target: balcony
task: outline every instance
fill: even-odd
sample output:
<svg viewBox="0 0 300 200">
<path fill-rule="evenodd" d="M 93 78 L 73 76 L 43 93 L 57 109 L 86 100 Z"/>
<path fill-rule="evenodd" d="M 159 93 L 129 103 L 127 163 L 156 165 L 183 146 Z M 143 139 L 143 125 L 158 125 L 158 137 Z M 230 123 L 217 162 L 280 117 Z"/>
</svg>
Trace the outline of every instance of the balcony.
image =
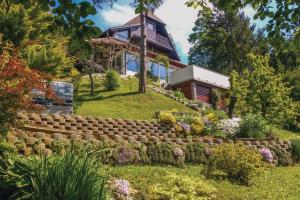
<svg viewBox="0 0 300 200">
<path fill-rule="evenodd" d="M 173 50 L 173 48 L 168 38 L 156 33 L 156 32 L 152 30 L 147 28 L 146 31 L 147 36 L 147 40 L 158 45 L 168 49 L 171 50 Z M 132 36 L 136 36 L 140 37 L 141 33 L 141 29 L 139 27 L 138 29 L 132 32 Z"/>
</svg>

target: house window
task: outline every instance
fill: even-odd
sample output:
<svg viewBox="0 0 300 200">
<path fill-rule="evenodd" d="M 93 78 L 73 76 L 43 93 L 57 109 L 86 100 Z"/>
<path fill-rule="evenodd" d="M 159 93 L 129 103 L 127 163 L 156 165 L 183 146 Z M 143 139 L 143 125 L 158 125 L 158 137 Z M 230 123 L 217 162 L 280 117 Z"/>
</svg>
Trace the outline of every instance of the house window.
<svg viewBox="0 0 300 200">
<path fill-rule="evenodd" d="M 134 72 L 138 73 L 140 70 L 139 63 L 139 59 L 137 59 L 135 55 L 128 53 L 126 53 L 126 66 L 128 71 Z"/>
<path fill-rule="evenodd" d="M 154 32 L 155 26 L 153 23 L 149 22 L 147 24 L 148 29 L 153 30 Z"/>
<path fill-rule="evenodd" d="M 115 33 L 115 38 L 116 38 L 123 41 L 128 41 L 129 35 L 128 31 L 127 30 L 125 31 L 120 31 Z"/>
</svg>

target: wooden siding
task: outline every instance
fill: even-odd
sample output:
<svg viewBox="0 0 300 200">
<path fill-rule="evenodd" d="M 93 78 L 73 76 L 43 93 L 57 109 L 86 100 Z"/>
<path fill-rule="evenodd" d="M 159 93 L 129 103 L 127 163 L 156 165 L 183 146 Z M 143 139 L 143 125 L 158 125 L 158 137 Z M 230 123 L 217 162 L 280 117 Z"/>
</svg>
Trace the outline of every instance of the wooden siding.
<svg viewBox="0 0 300 200">
<path fill-rule="evenodd" d="M 211 102 L 211 89 L 212 88 L 208 87 L 198 84 L 196 84 L 196 88 L 197 100 L 199 100 L 203 102 L 208 103 L 210 104 Z"/>
<path fill-rule="evenodd" d="M 192 98 L 192 89 L 191 82 L 188 82 L 180 85 L 178 85 L 174 88 L 175 90 L 178 89 L 183 93 L 184 93 L 185 97 L 191 100 Z"/>
</svg>

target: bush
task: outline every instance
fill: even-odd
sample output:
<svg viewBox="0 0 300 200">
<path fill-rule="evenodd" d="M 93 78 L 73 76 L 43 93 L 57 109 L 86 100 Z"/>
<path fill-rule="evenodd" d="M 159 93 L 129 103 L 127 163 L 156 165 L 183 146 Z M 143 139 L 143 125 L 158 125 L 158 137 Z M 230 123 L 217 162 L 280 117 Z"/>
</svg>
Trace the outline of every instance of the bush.
<svg viewBox="0 0 300 200">
<path fill-rule="evenodd" d="M 157 200 L 181 200 L 185 199 L 198 200 L 205 200 L 214 199 L 216 190 L 214 187 L 209 184 L 198 178 L 186 176 L 179 176 L 175 174 L 168 174 L 163 182 L 164 183 L 159 183 L 150 186 L 146 199 Z"/>
<path fill-rule="evenodd" d="M 122 146 L 117 149 L 114 154 L 115 163 L 120 165 L 127 164 L 137 163 L 139 160 L 139 156 L 138 151 L 133 148 Z"/>
<path fill-rule="evenodd" d="M 204 124 L 201 118 L 199 117 L 194 117 L 193 119 L 193 123 L 191 125 L 191 129 L 193 133 L 199 135 L 201 133 L 202 133 L 203 130 L 205 125 Z"/>
<path fill-rule="evenodd" d="M 206 115 L 210 115 L 215 117 L 213 118 L 217 121 L 218 120 L 224 119 L 228 119 L 228 117 L 226 113 L 227 112 L 225 112 L 222 110 L 217 110 L 209 108 L 205 109 L 204 114 Z"/>
<path fill-rule="evenodd" d="M 85 152 L 79 154 L 75 154 L 74 151 L 69 151 L 63 156 L 51 156 L 47 157 L 43 156 L 37 157 L 24 157 L 18 156 L 5 158 L 5 165 L 1 166 L 0 172 L 1 187 L 5 186 L 10 193 L 7 194 L 7 198 L 12 197 L 16 198 L 20 197 L 30 199 L 39 199 L 50 200 L 55 199 L 78 200 L 82 199 L 93 200 L 102 200 L 107 199 L 107 191 L 104 177 L 97 174 L 100 167 L 100 162 L 96 159 L 96 155 Z"/>
<path fill-rule="evenodd" d="M 233 180 L 247 185 L 251 184 L 252 178 L 263 171 L 264 165 L 263 160 L 262 162 L 262 157 L 258 151 L 241 144 L 223 144 L 214 148 L 212 154 L 209 159 L 207 168 L 205 170 L 206 174 L 209 178 L 214 170 L 220 170 L 227 174 L 229 178 Z"/>
<path fill-rule="evenodd" d="M 293 161 L 291 153 L 283 149 L 277 148 L 279 147 L 270 146 L 269 148 L 271 151 L 273 155 L 275 161 L 276 159 L 278 163 L 276 163 L 280 166 L 288 166 L 293 165 L 294 162 Z"/>
<path fill-rule="evenodd" d="M 207 161 L 204 151 L 204 146 L 202 144 L 196 143 L 191 143 L 193 144 L 188 144 L 186 145 L 185 154 L 185 158 L 187 163 L 202 164 L 206 163 Z"/>
<path fill-rule="evenodd" d="M 165 112 L 160 112 L 158 116 L 160 122 L 165 123 L 172 124 L 170 125 L 175 125 L 176 123 L 176 117 L 170 112 L 169 112 L 163 111 Z"/>
<path fill-rule="evenodd" d="M 110 91 L 118 89 L 120 86 L 120 74 L 117 72 L 113 70 L 107 70 L 105 74 L 104 86 L 106 89 L 106 90 Z"/>
<path fill-rule="evenodd" d="M 177 164 L 173 154 L 173 149 L 171 145 L 161 143 L 163 144 L 159 144 L 155 145 L 155 144 L 148 146 L 147 150 L 147 154 L 150 160 L 151 164 L 162 164 L 171 165 L 175 165 Z"/>
<path fill-rule="evenodd" d="M 292 149 L 292 155 L 295 161 L 298 162 L 300 161 L 300 140 L 298 139 L 293 139 L 292 141 L 291 139 Z"/>
<path fill-rule="evenodd" d="M 229 138 L 233 137 L 238 130 L 239 126 L 239 122 L 237 120 L 231 119 L 222 119 L 224 120 L 220 120 L 217 125 L 219 131 L 220 131 L 224 134 L 225 138 Z"/>
<path fill-rule="evenodd" d="M 184 94 L 185 93 L 181 92 L 178 88 L 174 93 L 174 95 L 175 97 L 180 99 L 181 100 L 187 100 L 187 99 Z"/>
<path fill-rule="evenodd" d="M 238 137 L 243 138 L 264 138 L 267 136 L 268 132 L 268 128 L 266 120 L 259 115 L 249 114 L 246 115 L 246 116 L 241 119 L 240 125 L 240 129 L 238 133 L 237 134 Z"/>
</svg>

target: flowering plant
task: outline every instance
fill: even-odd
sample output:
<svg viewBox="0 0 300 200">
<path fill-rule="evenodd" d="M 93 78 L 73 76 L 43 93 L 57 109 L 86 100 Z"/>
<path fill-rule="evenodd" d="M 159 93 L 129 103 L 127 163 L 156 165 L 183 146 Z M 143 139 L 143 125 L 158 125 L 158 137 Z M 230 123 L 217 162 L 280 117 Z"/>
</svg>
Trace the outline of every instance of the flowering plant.
<svg viewBox="0 0 300 200">
<path fill-rule="evenodd" d="M 190 125 L 186 123 L 182 122 L 181 125 L 182 131 L 187 134 L 189 134 L 191 131 Z"/>
<path fill-rule="evenodd" d="M 222 119 L 224 120 L 220 120 L 217 125 L 218 130 L 219 130 L 224 133 L 227 137 L 231 137 L 234 136 L 237 131 L 239 127 L 239 120 L 237 119 Z"/>
<path fill-rule="evenodd" d="M 262 148 L 261 150 L 260 148 L 260 152 L 263 157 L 264 160 L 271 163 L 273 160 L 273 156 L 270 150 L 271 149 L 266 148 Z"/>
<path fill-rule="evenodd" d="M 120 200 L 132 200 L 131 194 L 131 188 L 130 184 L 127 180 L 121 179 L 115 179 L 112 183 L 113 194 L 114 194 L 115 199 Z"/>
</svg>

